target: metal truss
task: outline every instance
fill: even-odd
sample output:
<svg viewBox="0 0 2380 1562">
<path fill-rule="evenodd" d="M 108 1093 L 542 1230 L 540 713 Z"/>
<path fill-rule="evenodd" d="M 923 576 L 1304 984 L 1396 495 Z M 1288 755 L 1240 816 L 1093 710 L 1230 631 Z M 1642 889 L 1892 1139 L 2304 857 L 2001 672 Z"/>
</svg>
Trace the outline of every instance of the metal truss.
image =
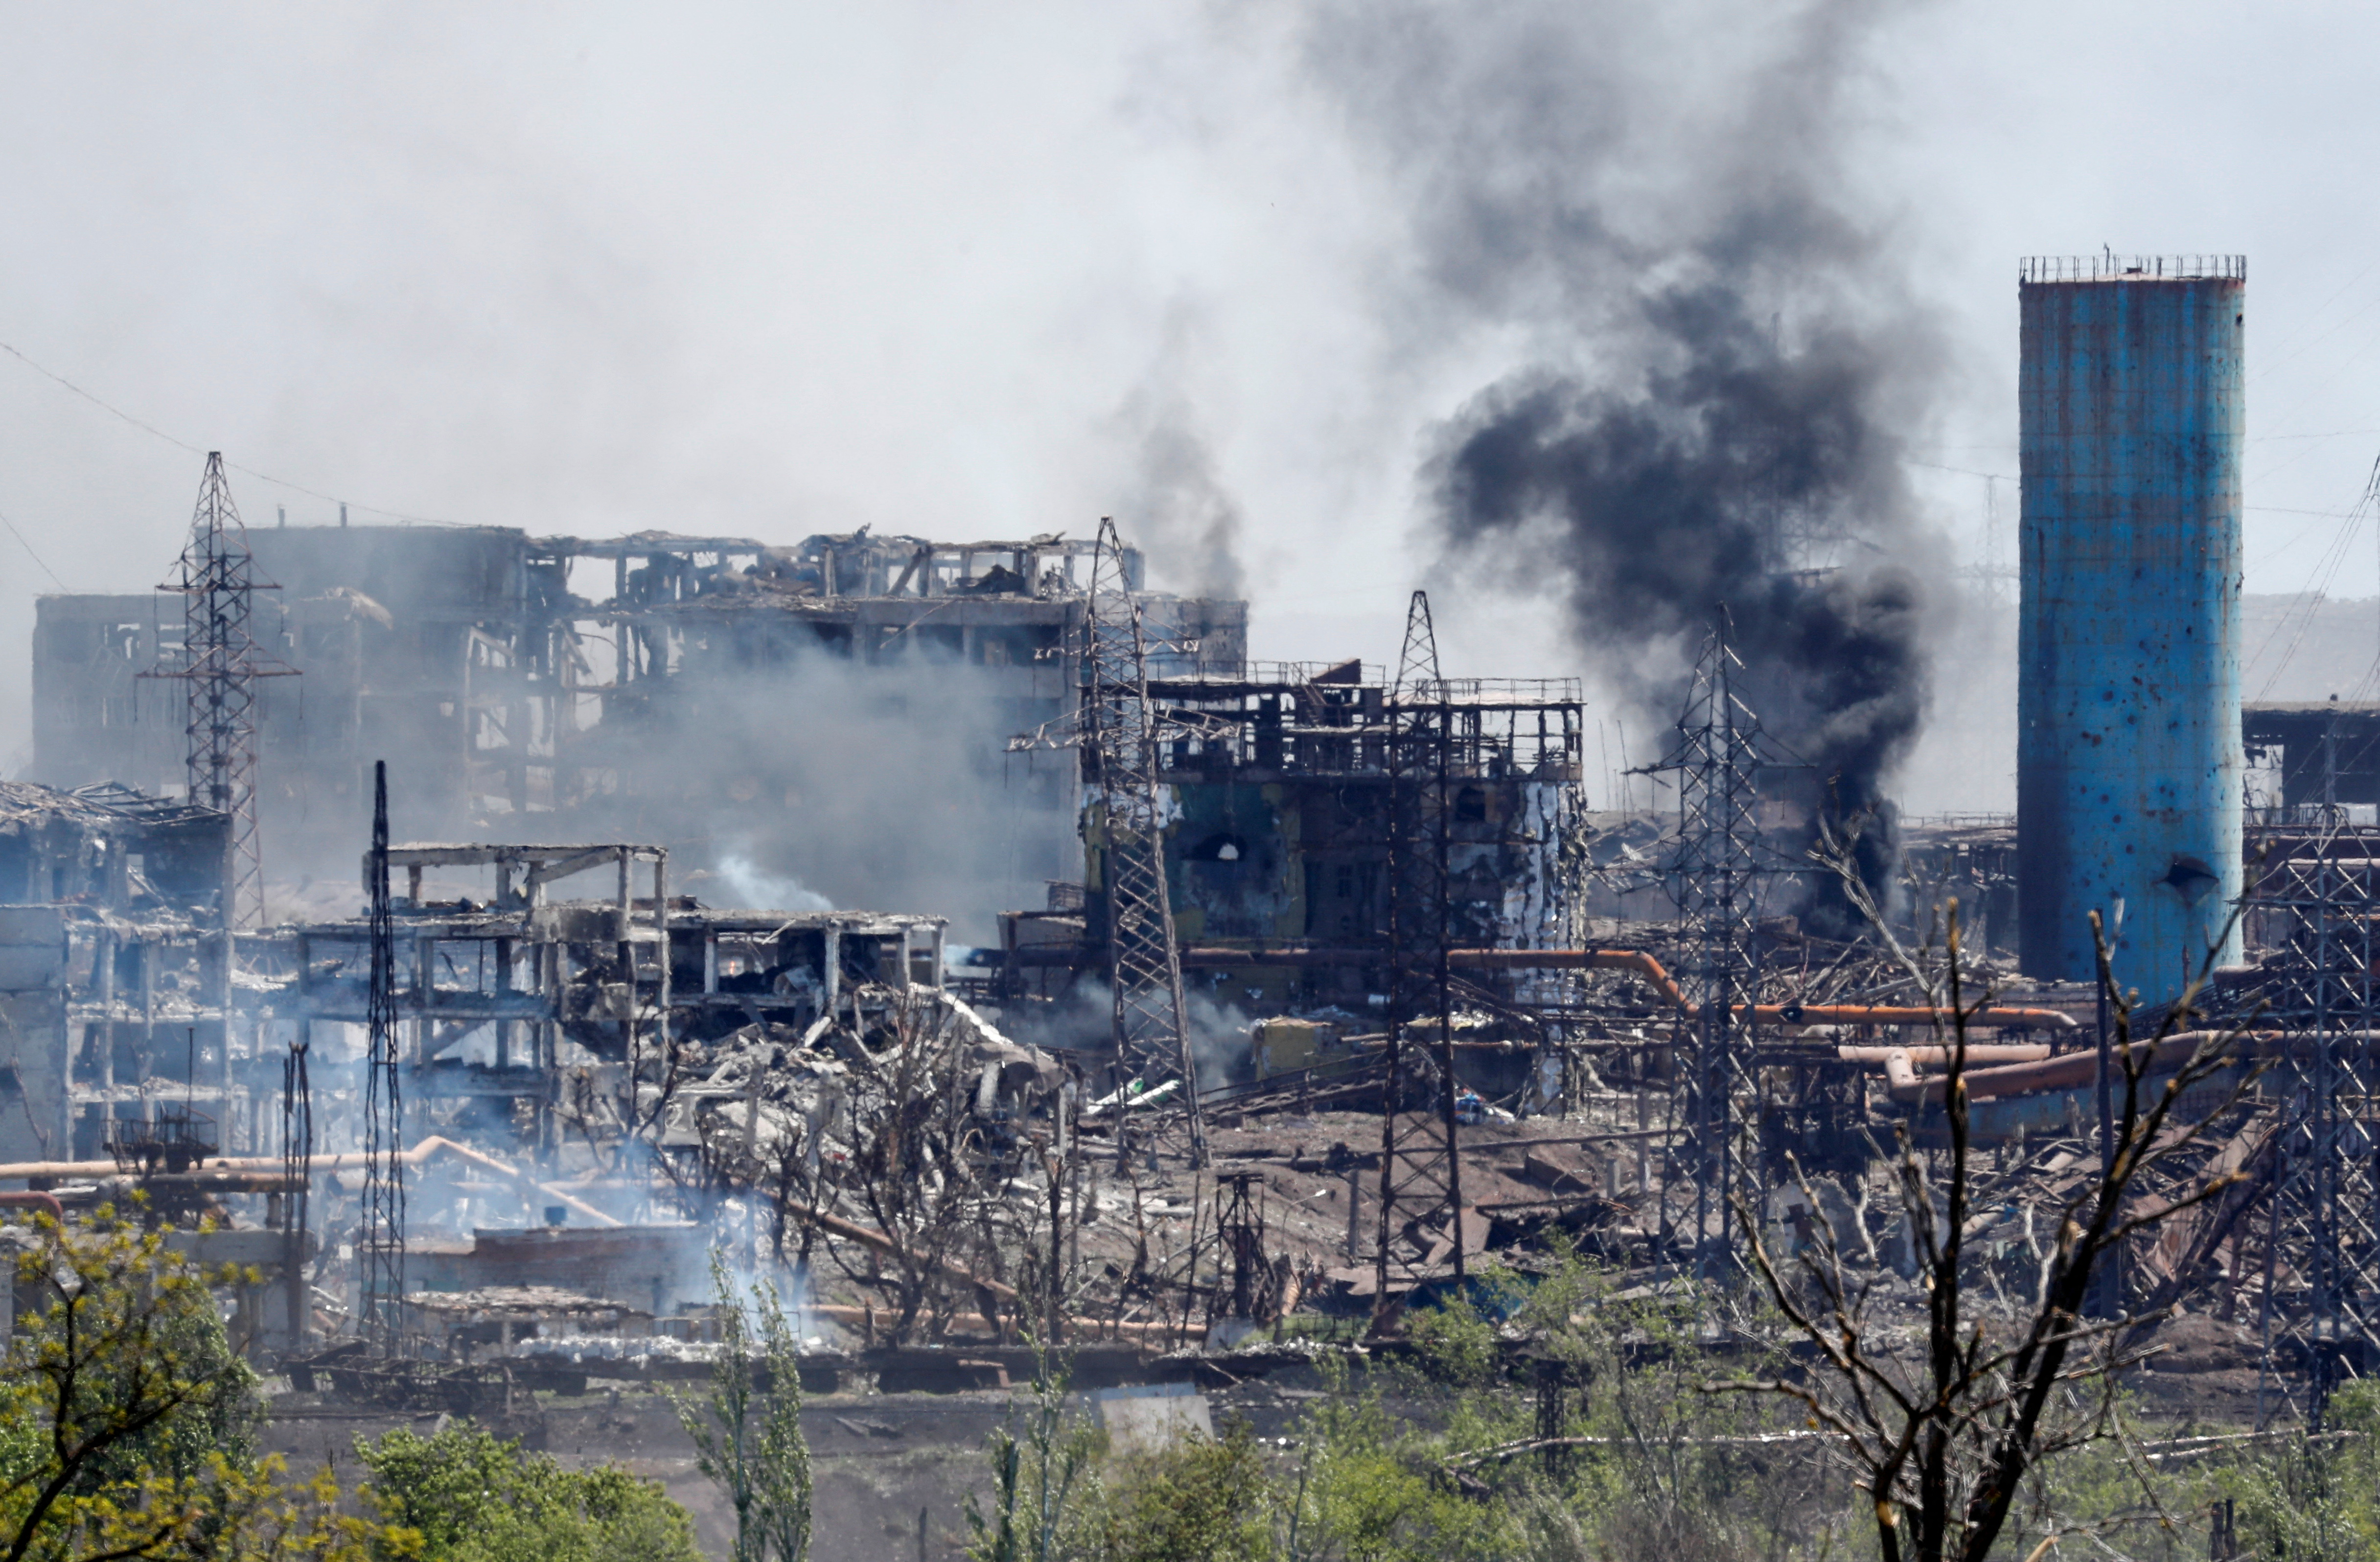
<svg viewBox="0 0 2380 1562">
<path fill-rule="evenodd" d="M 1390 992 L 1383 1094 L 1383 1144 L 1375 1261 L 1377 1314 L 1385 1315 L 1416 1284 L 1450 1277 L 1460 1284 L 1465 1266 L 1449 954 L 1452 934 L 1449 868 L 1452 813 L 1450 785 L 1454 704 L 1440 673 L 1427 595 L 1417 589 L 1411 599 L 1400 663 L 1386 710 Z"/>
<path fill-rule="evenodd" d="M 390 890 L 386 766 L 375 762 L 374 811 L 369 871 L 370 936 L 366 1075 L 364 1112 L 365 1179 L 356 1247 L 358 1266 L 358 1321 L 362 1331 L 381 1356 L 396 1355 L 402 1345 L 402 1302 L 406 1292 L 406 1197 L 399 1038 L 396 1010 L 393 914 Z"/>
<path fill-rule="evenodd" d="M 2265 961 L 2267 1015 L 2257 1025 L 2278 1023 L 2287 1059 L 2263 1084 L 2281 1106 L 2274 1200 L 2269 1213 L 2261 1317 L 2268 1374 L 2276 1342 L 2309 1363 L 2313 1386 L 2308 1419 L 2316 1419 L 2339 1380 L 2380 1366 L 2380 1183 L 2375 1183 L 2375 1148 L 2380 1148 L 2380 1059 L 2374 1056 L 2374 918 L 2380 915 L 2380 866 L 2369 841 L 2326 830 L 2265 872 L 2255 901 L 2279 950 Z"/>
<path fill-rule="evenodd" d="M 1675 749 L 1664 765 L 1679 773 L 1680 825 L 1668 869 L 1689 963 L 1679 975 L 1692 1004 L 1688 1054 L 1677 1074 L 1680 1121 L 1687 1128 L 1688 1208 L 1670 1212 L 1687 1224 L 1681 1236 L 1699 1275 L 1716 1274 L 1739 1243 L 1735 1200 L 1758 1212 L 1765 1193 L 1763 1159 L 1757 1149 L 1759 1087 L 1751 1020 L 1760 977 L 1753 928 L 1757 901 L 1757 772 L 1762 764 L 1758 719 L 1736 691 L 1743 664 L 1730 648 L 1723 611 L 1698 658 Z"/>
<path fill-rule="evenodd" d="M 1267 1251 L 1264 1201 L 1265 1173 L 1244 1169 L 1218 1175 L 1216 1195 L 1220 1204 L 1217 1227 L 1220 1267 L 1213 1316 L 1253 1321 L 1269 1314 L 1277 1302 L 1277 1292 Z"/>
<path fill-rule="evenodd" d="M 309 1065 L 310 1041 L 293 1041 L 285 1059 L 282 1123 L 283 1170 L 282 1217 L 286 1242 L 283 1273 L 289 1312 L 290 1344 L 293 1350 L 304 1346 L 311 1310 L 305 1273 L 305 1246 L 309 1223 L 309 1199 L 315 1142 Z M 299 1026 L 301 1038 L 307 1027 Z"/>
<path fill-rule="evenodd" d="M 177 563 L 177 578 L 160 588 L 180 594 L 185 599 L 185 636 L 179 663 L 145 674 L 184 681 L 188 693 L 187 762 L 190 799 L 230 817 L 231 859 L 225 915 L 226 926 L 255 926 L 264 915 L 261 851 L 256 814 L 256 727 L 254 679 L 295 674 L 295 670 L 264 654 L 251 634 L 252 592 L 278 587 L 255 580 L 252 555 L 226 480 L 221 453 L 209 453 L 188 540 Z"/>
<path fill-rule="evenodd" d="M 1152 1088 L 1168 1077 L 1179 1081 L 1180 1108 L 1150 1120 L 1181 1128 L 1191 1165 L 1204 1165 L 1208 1153 L 1195 1059 L 1188 1043 L 1185 998 L 1164 860 L 1164 837 L 1172 793 L 1160 781 L 1160 723 L 1148 691 L 1148 650 L 1140 603 L 1126 584 L 1123 551 L 1113 521 L 1101 519 L 1084 617 L 1083 693 L 1086 785 L 1096 788 L 1105 842 L 1102 866 L 1109 915 L 1109 953 L 1119 1087 L 1128 1089 L 1136 1079 Z M 1129 1155 L 1130 1135 L 1119 1127 L 1119 1155 Z"/>
</svg>

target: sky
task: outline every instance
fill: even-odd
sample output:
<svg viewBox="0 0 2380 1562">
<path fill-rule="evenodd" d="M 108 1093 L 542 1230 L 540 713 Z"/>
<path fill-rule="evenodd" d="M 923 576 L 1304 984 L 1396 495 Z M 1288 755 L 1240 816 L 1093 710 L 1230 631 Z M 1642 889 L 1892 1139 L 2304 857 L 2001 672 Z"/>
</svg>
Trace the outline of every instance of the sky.
<svg viewBox="0 0 2380 1562">
<path fill-rule="evenodd" d="M 1103 513 L 1141 532 L 1161 583 L 1245 589 L 1261 658 L 1392 658 L 1409 590 L 1430 586 L 1449 672 L 1574 676 L 1616 717 L 1610 683 L 1547 600 L 1461 578 L 1439 566 L 1426 469 L 1438 430 L 1482 388 L 1542 350 L 1548 298 L 1459 305 L 1433 277 L 1418 190 L 1466 177 L 1461 160 L 1382 132 L 1325 56 L 1351 14 L 1321 4 L 884 4 L 869 5 L 7 5 L 0 22 L 0 774 L 30 760 L 30 635 L 40 592 L 139 589 L 164 580 L 183 539 L 206 449 L 223 449 L 250 526 L 358 518 L 594 534 L 651 527 L 784 540 L 861 526 L 947 538 L 1091 531 Z M 2380 536 L 2358 505 L 2380 450 L 2380 223 L 2365 201 L 2380 151 L 2362 67 L 2380 46 L 2380 12 L 2362 6 L 1859 4 L 1838 72 L 1828 181 L 1872 235 L 1878 287 L 1917 299 L 1941 336 L 1900 451 L 1925 519 L 1959 565 L 2013 563 L 2017 260 L 2028 254 L 2236 252 L 2249 257 L 2248 590 L 2380 595 Z M 1612 66 L 1575 88 L 1628 124 L 1634 210 L 1687 209 L 1705 194 L 1733 94 L 1778 77 L 1762 52 L 1784 6 L 1682 0 L 1654 28 L 1614 5 L 1483 5 L 1469 13 L 1614 39 Z M 1915 813 L 2011 806 L 2004 721 L 1949 708 L 2005 704 L 2010 646 L 1950 639 L 1934 720 L 1901 781 Z M 1466 11 L 1386 2 L 1363 25 L 1383 31 Z"/>
</svg>

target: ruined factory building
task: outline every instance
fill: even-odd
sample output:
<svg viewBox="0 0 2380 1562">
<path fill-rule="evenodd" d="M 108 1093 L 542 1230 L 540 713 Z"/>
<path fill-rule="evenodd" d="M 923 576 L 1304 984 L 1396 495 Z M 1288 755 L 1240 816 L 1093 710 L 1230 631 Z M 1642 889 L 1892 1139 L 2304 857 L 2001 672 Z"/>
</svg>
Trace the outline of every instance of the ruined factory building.
<svg viewBox="0 0 2380 1562">
<path fill-rule="evenodd" d="M 833 742 L 832 706 L 923 697 L 882 681 L 839 682 L 820 666 L 964 672 L 939 720 L 980 711 L 987 769 L 1015 798 L 1005 848 L 1019 881 L 1079 878 L 1073 768 L 1001 759 L 997 739 L 1064 715 L 1075 699 L 1092 541 L 1053 535 L 1010 541 L 941 542 L 858 532 L 776 548 L 747 539 L 641 534 L 605 540 L 534 537 L 515 528 L 263 527 L 248 534 L 256 561 L 255 637 L 303 675 L 259 684 L 260 823 L 279 878 L 351 859 L 374 759 L 389 760 L 394 829 L 402 839 L 465 841 L 504 835 L 687 843 L 691 838 L 785 831 L 813 805 L 780 753 L 797 712 L 816 745 Z M 178 650 L 179 606 L 145 594 L 49 596 L 39 600 L 34 652 L 35 776 L 65 785 L 111 780 L 159 790 L 183 782 L 185 715 L 178 686 L 140 675 Z M 1237 667 L 1245 655 L 1245 603 L 1137 592 L 1160 672 Z M 846 750 L 830 757 L 860 777 L 880 757 Z M 1124 577 L 1139 587 L 1140 554 L 1125 550 Z"/>
<path fill-rule="evenodd" d="M 162 1093 L 187 1115 L 203 1102 L 204 1117 L 226 1107 L 225 1033 L 233 984 L 219 919 L 228 842 L 227 820 L 209 810 L 103 783 L 69 793 L 21 782 L 0 782 L 0 1024 L 9 1047 L 0 1060 L 0 1161 L 38 1160 L 103 1151 L 103 1120 L 127 1117 L 154 1123 Z"/>
</svg>

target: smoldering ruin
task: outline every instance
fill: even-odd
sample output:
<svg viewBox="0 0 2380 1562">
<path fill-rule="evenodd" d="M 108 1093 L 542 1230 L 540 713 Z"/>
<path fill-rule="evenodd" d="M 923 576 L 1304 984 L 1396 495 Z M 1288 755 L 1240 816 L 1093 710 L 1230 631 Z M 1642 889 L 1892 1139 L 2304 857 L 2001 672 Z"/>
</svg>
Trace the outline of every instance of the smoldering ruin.
<svg viewBox="0 0 2380 1562">
<path fill-rule="evenodd" d="M 1907 821 L 1851 842 L 1845 820 L 1888 816 L 1891 768 L 1924 705 L 1916 587 L 1895 572 L 1808 569 L 1763 528 L 1860 480 L 1822 471 L 1782 509 L 1754 506 L 1707 430 L 1644 430 L 1631 408 L 1551 382 L 1491 392 L 1458 422 L 1439 466 L 1455 542 L 1512 571 L 1548 518 L 1583 640 L 1684 639 L 1686 665 L 1645 684 L 1679 705 L 1654 776 L 1681 802 L 1631 812 L 1597 795 L 1579 684 L 1440 668 L 1427 597 L 1414 594 L 1398 667 L 1252 660 L 1245 603 L 1154 591 L 1123 528 L 961 543 L 855 533 L 779 548 L 746 539 L 243 526 L 219 465 L 204 480 L 182 595 L 44 598 L 35 648 L 42 783 L 8 783 L 0 844 L 10 1044 L 0 1174 L 68 1210 L 125 1198 L 255 1268 L 231 1326 L 243 1347 L 328 1391 L 405 1404 L 670 1375 L 701 1355 L 712 1253 L 798 1295 L 823 1382 L 871 1372 L 888 1387 L 990 1382 L 1028 1336 L 1110 1352 L 1113 1370 L 1231 1350 L 1236 1373 L 1318 1327 L 1382 1335 L 1489 1264 L 1525 1272 L 1557 1243 L 1649 1275 L 1719 1276 L 1741 1262 L 1748 1209 L 1789 1249 L 1822 1214 L 1888 1271 L 1896 1237 L 1859 1214 L 1896 1138 L 1941 1134 L 1941 919 L 1956 903 L 1973 1010 L 1970 1132 L 1995 1146 L 1997 1221 L 2042 1229 L 2092 1150 L 2106 1009 L 2083 973 L 2028 964 L 2039 836 L 2026 820 Z M 2308 1008 L 2366 924 L 2338 909 L 2366 878 L 2333 797 L 2359 795 L 2332 729 L 2249 713 L 2295 790 L 2251 814 L 2204 870 L 2220 883 L 2254 836 L 2241 960 L 2218 961 L 2193 1024 L 2261 1011 L 2256 1045 L 2280 1081 L 2325 1066 L 2362 1021 Z M 2305 1093 L 2269 1083 L 2226 1105 L 2207 1153 L 2250 1178 L 2127 1272 L 2138 1303 L 2270 1324 L 2260 1370 L 2296 1385 L 2359 1363 L 2296 1214 L 2305 1195 L 2275 1151 L 2303 1120 Z M 1672 550 L 1645 549 L 1612 519 L 1658 495 Z"/>
<path fill-rule="evenodd" d="M 1313 71 L 1410 176 L 1428 299 L 1527 342 L 1526 363 L 1455 402 L 1421 461 L 1433 585 L 1546 610 L 1638 738 L 1614 763 L 1578 674 L 1443 665 L 1427 591 L 1377 604 L 1397 661 L 1257 660 L 1234 504 L 1181 402 L 1159 385 L 1124 411 L 1145 457 L 1140 512 L 1024 536 L 547 536 L 512 527 L 243 524 L 221 458 L 210 457 L 176 587 L 42 597 L 32 647 L 36 748 L 29 778 L 0 785 L 0 1182 L 63 1217 L 129 1201 L 194 1255 L 240 1264 L 227 1328 L 299 1406 L 500 1414 L 698 1374 L 720 1332 L 713 1269 L 795 1300 L 808 1384 L 897 1396 L 1003 1387 L 1059 1344 L 1086 1385 L 1252 1383 L 1330 1349 L 1391 1350 L 1418 1314 L 1584 1253 L 1631 1291 L 1717 1297 L 1750 1285 L 1753 1250 L 1828 1253 L 1910 1316 L 1927 1234 L 1890 1212 L 1906 1157 L 1982 1147 L 1963 1241 L 1998 1297 L 2022 1296 L 2117 1142 L 2110 1091 L 2174 1083 L 2186 1142 L 2134 1195 L 2180 1214 L 2127 1250 L 2100 1309 L 2140 1325 L 2194 1314 L 2247 1396 L 2306 1408 L 2380 1363 L 2380 1190 L 2370 1148 L 2380 708 L 2242 704 L 2239 602 L 2244 261 L 2237 256 L 2042 258 L 2022 263 L 2022 714 L 2015 816 L 1903 818 L 1896 775 L 1928 717 L 1958 589 L 1904 477 L 1938 345 L 1833 193 L 1845 7 L 1821 7 L 1792 61 L 1700 151 L 1708 208 L 1647 214 L 1622 176 L 1625 115 L 1552 79 L 1638 91 L 1566 31 L 1466 39 L 1323 26 Z"/>
</svg>

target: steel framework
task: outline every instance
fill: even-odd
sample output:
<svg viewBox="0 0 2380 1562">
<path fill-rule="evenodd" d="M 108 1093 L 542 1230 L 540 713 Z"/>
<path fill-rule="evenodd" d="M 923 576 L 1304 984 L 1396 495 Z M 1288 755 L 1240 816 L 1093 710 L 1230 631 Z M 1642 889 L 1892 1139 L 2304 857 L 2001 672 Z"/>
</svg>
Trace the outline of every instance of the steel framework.
<svg viewBox="0 0 2380 1562">
<path fill-rule="evenodd" d="M 285 1060 L 282 1110 L 282 1141 L 284 1169 L 283 1218 L 286 1242 L 284 1260 L 284 1279 L 286 1292 L 292 1350 L 303 1348 L 311 1310 L 305 1271 L 305 1248 L 309 1221 L 309 1198 L 314 1145 L 312 1106 L 308 1065 L 310 1042 L 301 1039 L 292 1043 Z"/>
<path fill-rule="evenodd" d="M 1757 772 L 1761 764 L 1759 721 L 1735 688 L 1743 665 L 1730 645 L 1723 611 L 1699 657 L 1669 767 L 1679 776 L 1680 829 L 1668 868 L 1690 963 L 1681 975 L 1694 1004 L 1688 1065 L 1677 1072 L 1691 1181 L 1686 1244 L 1699 1275 L 1711 1275 L 1736 1249 L 1734 1202 L 1740 1199 L 1757 1211 L 1765 1191 L 1757 1139 L 1759 1095 L 1751 1022 L 1760 977 L 1754 932 L 1757 889 Z"/>
<path fill-rule="evenodd" d="M 2317 1420 L 2340 1376 L 2380 1361 L 2380 1181 L 2375 1181 L 2375 1148 L 2380 1148 L 2380 1072 L 2373 1049 L 2376 915 L 2380 917 L 2380 869 L 2371 841 L 2338 832 L 2335 826 L 2267 871 L 2257 900 L 2278 936 L 2279 951 L 2265 962 L 2270 1015 L 2289 1039 L 2285 1069 L 2265 1089 L 2279 1096 L 2282 1113 L 2260 1315 L 2267 1380 L 2277 1338 L 2313 1367 L 2309 1420 Z M 2285 1302 L 2276 1293 L 2275 1270 L 2284 1253 L 2303 1287 Z"/>
<path fill-rule="evenodd" d="M 1464 1277 L 1465 1261 L 1449 954 L 1451 910 L 1448 868 L 1451 818 L 1450 775 L 1455 707 L 1440 672 L 1427 594 L 1413 593 L 1397 674 L 1387 702 L 1387 844 L 1390 987 L 1382 1103 L 1383 1138 L 1375 1265 L 1377 1314 L 1392 1311 L 1397 1294 L 1428 1279 Z M 1428 1043 L 1415 1034 L 1427 1024 L 1435 1031 Z"/>
<path fill-rule="evenodd" d="M 278 587 L 254 578 L 254 561 L 226 479 L 221 453 L 210 452 L 188 542 L 177 563 L 177 579 L 160 588 L 185 598 L 185 633 L 180 660 L 152 674 L 185 682 L 188 702 L 186 754 L 190 798 L 229 817 L 232 822 L 225 926 L 257 926 L 264 916 L 261 850 L 256 813 L 256 725 L 254 680 L 296 672 L 262 652 L 251 631 L 252 592 Z"/>
<path fill-rule="evenodd" d="M 366 1165 L 356 1250 L 358 1265 L 358 1321 L 380 1355 L 394 1355 L 400 1350 L 406 1262 L 406 1202 L 399 1035 L 395 999 L 395 938 L 390 888 L 386 766 L 375 762 L 374 810 L 370 866 L 370 943 L 364 1128 Z"/>
<path fill-rule="evenodd" d="M 1217 1178 L 1218 1217 L 1217 1233 L 1222 1271 L 1219 1278 L 1217 1316 L 1251 1321 L 1264 1314 L 1270 1301 L 1271 1270 L 1265 1249 L 1264 1172 L 1246 1170 L 1224 1173 Z"/>
<path fill-rule="evenodd" d="M 1181 1113 L 1160 1120 L 1183 1125 L 1190 1164 L 1206 1163 L 1206 1136 L 1194 1055 L 1188 1044 L 1185 998 L 1164 860 L 1164 836 L 1172 791 L 1161 783 L 1159 720 L 1148 696 L 1148 654 L 1141 608 L 1126 579 L 1123 550 L 1111 518 L 1101 519 L 1084 617 L 1083 694 L 1086 781 L 1099 797 L 1106 847 L 1103 858 L 1118 1087 L 1129 1092 L 1136 1080 L 1152 1087 L 1167 1075 L 1180 1081 Z M 1119 1158 L 1129 1156 L 1131 1136 L 1119 1127 Z M 1119 1123 L 1129 1121 L 1120 1102 Z"/>
</svg>

